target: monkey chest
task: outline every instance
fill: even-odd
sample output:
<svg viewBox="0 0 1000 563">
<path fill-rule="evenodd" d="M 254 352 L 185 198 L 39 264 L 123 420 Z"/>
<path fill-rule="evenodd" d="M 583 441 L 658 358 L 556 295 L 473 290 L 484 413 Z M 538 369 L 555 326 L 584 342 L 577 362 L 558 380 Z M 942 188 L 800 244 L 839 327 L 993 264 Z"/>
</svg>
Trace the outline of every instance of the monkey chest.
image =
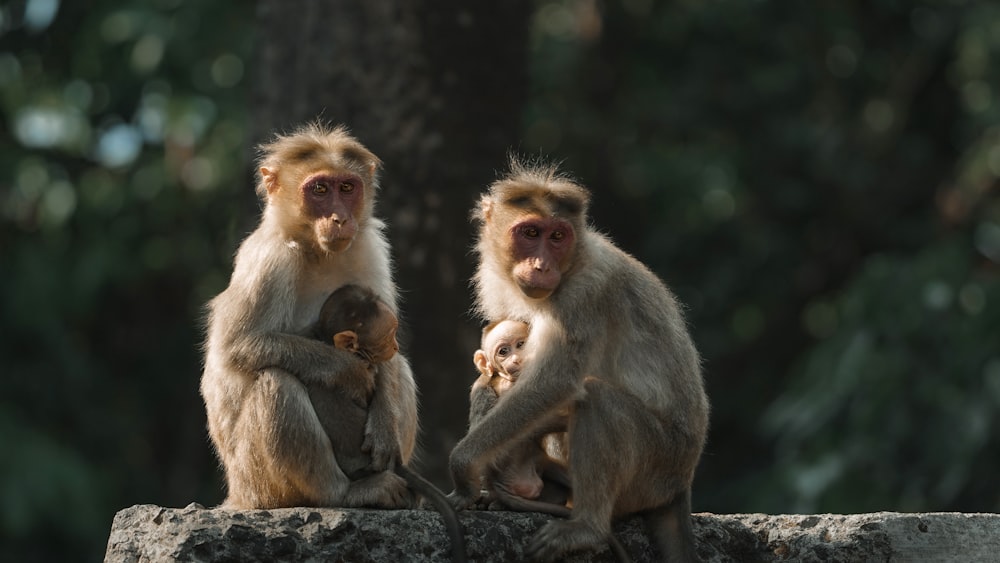
<svg viewBox="0 0 1000 563">
<path fill-rule="evenodd" d="M 344 273 L 336 272 L 323 277 L 301 280 L 296 289 L 296 299 L 292 322 L 293 328 L 296 332 L 307 332 L 317 321 L 324 302 L 334 291 L 345 285 L 359 282 L 356 277 Z"/>
</svg>

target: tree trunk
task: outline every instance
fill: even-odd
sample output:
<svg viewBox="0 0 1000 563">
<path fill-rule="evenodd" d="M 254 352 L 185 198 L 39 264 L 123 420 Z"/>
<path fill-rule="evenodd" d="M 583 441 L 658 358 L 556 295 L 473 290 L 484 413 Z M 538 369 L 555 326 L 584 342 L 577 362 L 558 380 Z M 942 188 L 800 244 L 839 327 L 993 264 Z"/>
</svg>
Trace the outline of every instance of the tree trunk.
<svg viewBox="0 0 1000 563">
<path fill-rule="evenodd" d="M 475 375 L 471 357 L 479 342 L 479 323 L 467 313 L 472 302 L 468 282 L 474 266 L 471 226 L 467 218 L 476 197 L 504 165 L 507 150 L 518 145 L 520 111 L 527 94 L 526 50 L 530 3 L 525 0 L 498 2 L 354 0 L 260 0 L 258 6 L 259 47 L 256 64 L 253 137 L 255 143 L 316 117 L 345 125 L 384 162 L 381 192 L 375 213 L 387 220 L 402 298 L 404 350 L 412 362 L 421 394 L 422 469 L 443 488 L 451 486 L 445 471 L 448 453 L 466 429 L 469 389 Z"/>
</svg>

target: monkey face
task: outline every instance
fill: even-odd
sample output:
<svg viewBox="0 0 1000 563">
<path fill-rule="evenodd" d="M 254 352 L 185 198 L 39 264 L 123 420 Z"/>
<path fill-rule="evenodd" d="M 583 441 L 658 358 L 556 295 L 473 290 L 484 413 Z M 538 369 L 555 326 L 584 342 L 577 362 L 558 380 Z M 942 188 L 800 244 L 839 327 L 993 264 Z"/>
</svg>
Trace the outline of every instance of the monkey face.
<svg viewBox="0 0 1000 563">
<path fill-rule="evenodd" d="M 302 203 L 304 215 L 314 219 L 314 235 L 320 247 L 327 252 L 338 252 L 348 249 L 359 229 L 357 215 L 364 196 L 364 183 L 357 175 L 346 173 L 321 173 L 308 177 L 301 186 Z"/>
<path fill-rule="evenodd" d="M 528 334 L 528 328 L 526 324 L 515 321 L 503 321 L 496 326 L 490 334 L 489 345 L 491 363 L 494 371 L 498 374 L 516 378 L 521 370 L 524 353 L 524 348 Z"/>
<path fill-rule="evenodd" d="M 365 347 L 370 353 L 372 363 L 382 363 L 393 357 L 398 351 L 398 343 L 396 337 L 398 321 L 386 305 L 379 302 L 379 309 L 378 313 L 368 326 L 368 333 L 364 341 L 371 344 Z"/>
<path fill-rule="evenodd" d="M 498 372 L 514 377 L 518 375 L 521 369 L 522 361 L 522 351 L 525 341 L 523 339 L 513 342 L 505 342 L 498 346 L 493 357 L 493 362 Z"/>
<path fill-rule="evenodd" d="M 569 222 L 556 217 L 533 217 L 514 224 L 509 230 L 511 245 L 511 251 L 514 262 L 512 275 L 518 286 L 525 295 L 533 299 L 544 299 L 558 288 L 563 273 L 568 270 L 575 244 L 575 233 L 573 227 Z"/>
</svg>

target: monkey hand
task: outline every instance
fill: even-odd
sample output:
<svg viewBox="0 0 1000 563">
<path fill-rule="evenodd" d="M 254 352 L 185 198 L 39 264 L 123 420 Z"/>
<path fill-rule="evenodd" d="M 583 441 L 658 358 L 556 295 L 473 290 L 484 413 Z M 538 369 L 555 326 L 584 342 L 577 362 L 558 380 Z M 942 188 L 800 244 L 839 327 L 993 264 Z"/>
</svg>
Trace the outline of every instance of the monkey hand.
<svg viewBox="0 0 1000 563">
<path fill-rule="evenodd" d="M 395 421 L 384 413 L 373 404 L 369 409 L 362 446 L 362 451 L 372 459 L 369 466 L 370 471 L 379 472 L 392 470 L 401 460 L 400 446 L 395 426 Z"/>
<path fill-rule="evenodd" d="M 449 461 L 449 467 L 455 489 L 448 497 L 457 510 L 471 508 L 482 498 L 483 474 L 476 466 L 467 443 L 463 440 L 453 449 Z"/>
<path fill-rule="evenodd" d="M 358 361 L 349 369 L 349 373 L 342 374 L 337 380 L 336 386 L 342 388 L 344 393 L 355 403 L 361 406 L 367 406 L 371 401 L 375 387 L 375 371 L 373 366 L 365 360 L 358 356 L 354 356 Z"/>
<path fill-rule="evenodd" d="M 477 507 L 479 499 L 479 495 L 470 496 L 462 494 L 460 494 L 456 489 L 446 496 L 449 503 L 453 506 L 455 510 L 465 510 L 475 508 Z"/>
</svg>

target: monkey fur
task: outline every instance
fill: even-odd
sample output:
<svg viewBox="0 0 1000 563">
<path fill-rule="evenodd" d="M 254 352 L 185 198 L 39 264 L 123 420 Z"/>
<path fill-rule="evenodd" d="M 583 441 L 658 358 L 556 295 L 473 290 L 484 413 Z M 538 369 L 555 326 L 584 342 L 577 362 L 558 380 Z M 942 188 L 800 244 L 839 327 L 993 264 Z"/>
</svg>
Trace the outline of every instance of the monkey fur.
<svg viewBox="0 0 1000 563">
<path fill-rule="evenodd" d="M 340 286 L 355 284 L 368 287 L 397 315 L 397 290 L 393 280 L 384 223 L 373 215 L 380 160 L 344 129 L 312 123 L 261 146 L 257 192 L 265 203 L 259 226 L 240 244 L 228 288 L 209 302 L 201 392 L 206 406 L 209 434 L 224 471 L 228 494 L 222 506 L 236 510 L 307 506 L 400 508 L 408 506 L 411 499 L 406 483 L 392 468 L 411 460 L 417 432 L 416 386 L 407 359 L 398 353 L 375 370 L 355 353 L 316 341 L 310 333 L 328 296 Z M 307 392 L 307 386 L 322 386 L 365 407 L 360 449 L 366 454 L 370 476 L 351 481 L 344 472 Z"/>
<path fill-rule="evenodd" d="M 569 519 L 571 513 L 569 508 L 571 485 L 567 469 L 568 456 L 565 450 L 566 431 L 541 434 L 513 448 L 506 458 L 497 461 L 484 478 L 486 503 L 494 496 L 502 507 L 518 511 L 538 512 Z M 491 323 L 483 329 L 481 348 L 474 353 L 474 362 L 481 374 L 472 387 L 470 398 L 470 427 L 478 423 L 496 403 L 516 382 L 524 362 L 524 346 L 529 335 L 530 326 L 519 321 L 503 320 Z M 610 549 L 621 563 L 629 563 L 631 559 L 624 547 L 611 533 L 608 538 Z"/>
<path fill-rule="evenodd" d="M 560 450 L 565 437 L 563 432 L 540 435 L 514 448 L 504 460 L 497 462 L 483 478 L 487 497 L 497 495 L 503 505 L 524 511 L 524 506 L 533 506 L 533 511 L 565 513 L 565 505 L 568 499 L 569 479 L 565 465 L 567 456 Z M 470 390 L 470 426 L 476 425 L 496 403 L 517 381 L 524 359 L 524 347 L 531 327 L 524 323 L 507 319 L 491 323 L 483 329 L 481 348 L 474 353 L 473 360 L 480 374 Z M 562 505 L 562 512 L 548 505 Z M 534 504 L 536 498 L 544 501 Z"/>
<path fill-rule="evenodd" d="M 319 340 L 350 351 L 362 357 L 376 371 L 398 351 L 396 336 L 398 320 L 389 307 L 368 289 L 352 284 L 343 286 L 332 293 L 324 303 L 312 335 Z M 318 418 L 329 436 L 341 468 L 350 480 L 356 480 L 370 475 L 370 457 L 361 451 L 368 404 L 358 404 L 345 395 L 322 385 L 310 384 L 307 388 Z M 432 503 L 442 516 L 452 545 L 452 561 L 459 563 L 467 561 L 464 537 L 454 509 L 442 491 L 417 473 L 402 465 L 396 465 L 393 470 L 416 492 Z"/>
<path fill-rule="evenodd" d="M 476 311 L 486 320 L 513 319 L 532 326 L 526 352 L 530 357 L 516 383 L 452 450 L 449 464 L 456 490 L 450 496 L 459 509 L 475 503 L 479 476 L 493 463 L 568 412 L 567 429 L 573 500 L 570 519 L 549 521 L 530 541 L 525 552 L 532 559 L 551 561 L 571 551 L 601 547 L 611 536 L 611 520 L 628 514 L 643 513 L 664 561 L 699 561 L 691 525 L 690 489 L 708 430 L 709 406 L 702 378 L 700 360 L 675 297 L 657 275 L 587 224 L 588 191 L 550 166 L 525 164 L 512 159 L 510 173 L 491 185 L 472 214 L 480 229 L 476 246 L 480 264 L 474 278 L 477 295 Z"/>
</svg>

